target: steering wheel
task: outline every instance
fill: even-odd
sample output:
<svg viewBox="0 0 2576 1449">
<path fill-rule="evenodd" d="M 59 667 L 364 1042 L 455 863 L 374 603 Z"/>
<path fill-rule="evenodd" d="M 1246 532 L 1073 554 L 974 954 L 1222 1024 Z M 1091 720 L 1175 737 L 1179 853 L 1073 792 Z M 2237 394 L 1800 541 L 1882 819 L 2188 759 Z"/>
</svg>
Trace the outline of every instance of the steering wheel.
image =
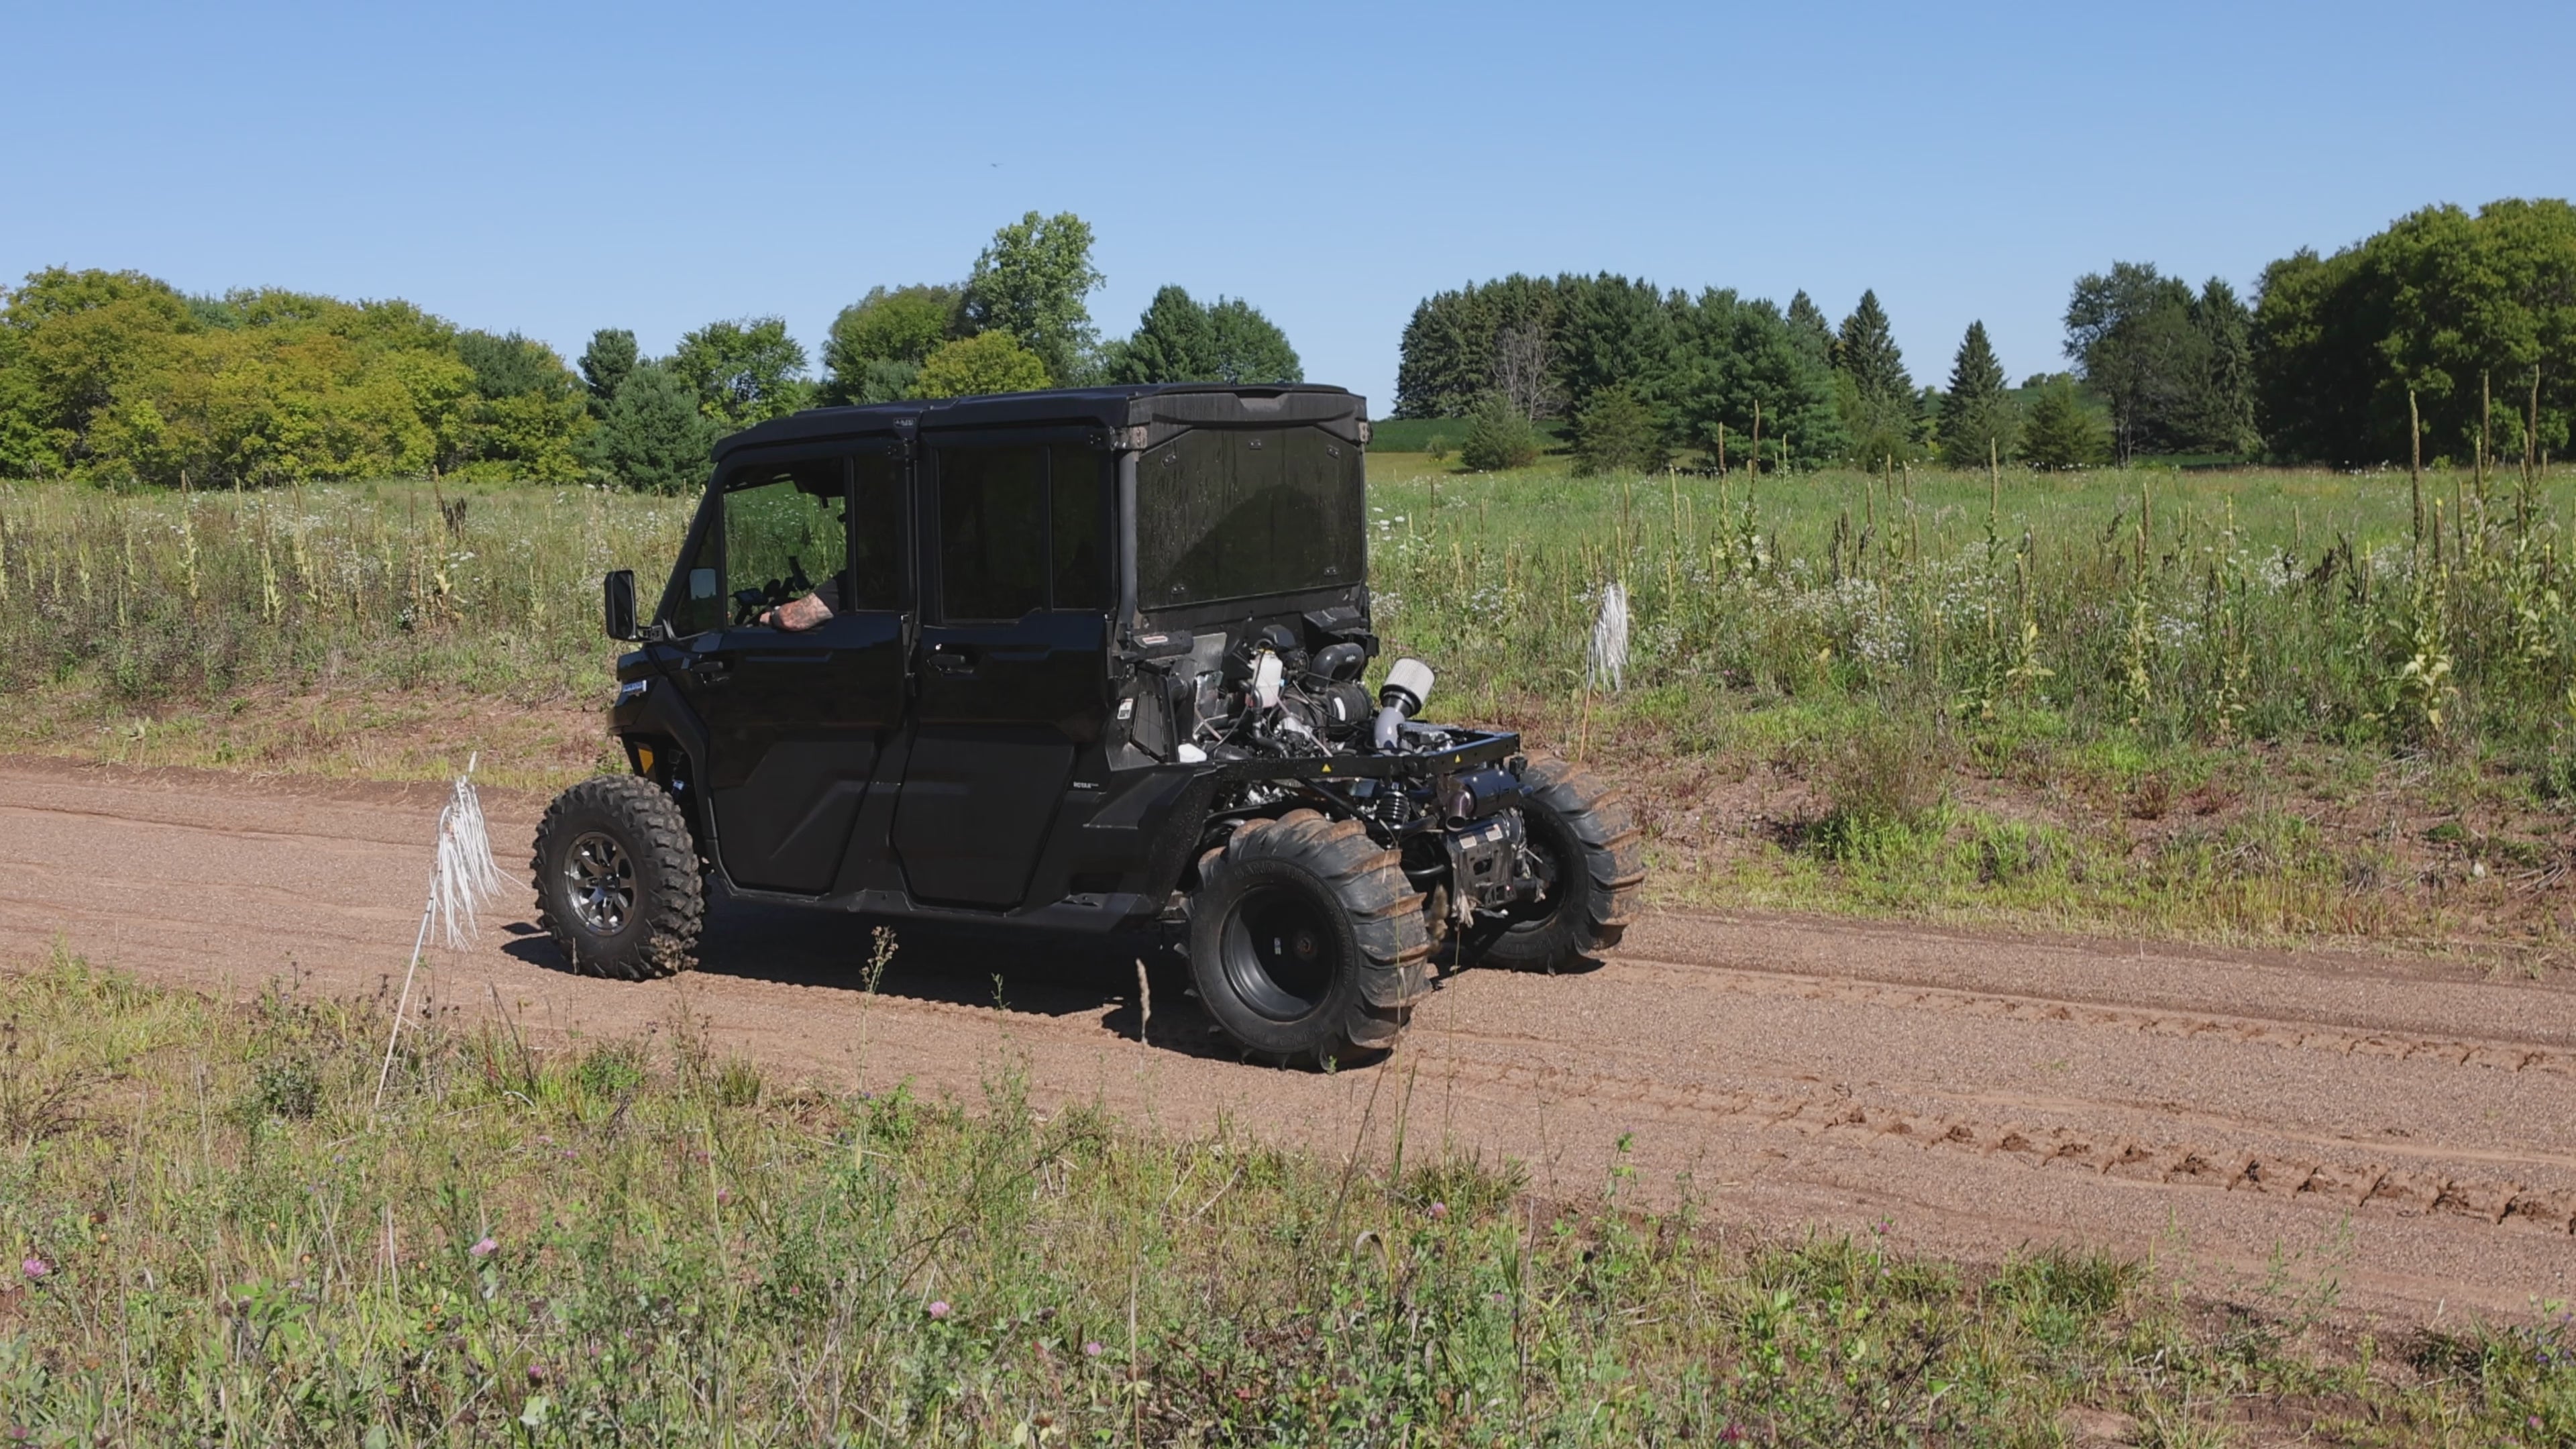
<svg viewBox="0 0 2576 1449">
<path fill-rule="evenodd" d="M 734 625 L 741 628 L 756 625 L 762 613 L 814 591 L 814 585 L 801 566 L 801 560 L 791 554 L 789 576 L 784 579 L 772 579 L 758 587 L 750 587 L 735 591 L 731 596 L 735 604 Z"/>
</svg>

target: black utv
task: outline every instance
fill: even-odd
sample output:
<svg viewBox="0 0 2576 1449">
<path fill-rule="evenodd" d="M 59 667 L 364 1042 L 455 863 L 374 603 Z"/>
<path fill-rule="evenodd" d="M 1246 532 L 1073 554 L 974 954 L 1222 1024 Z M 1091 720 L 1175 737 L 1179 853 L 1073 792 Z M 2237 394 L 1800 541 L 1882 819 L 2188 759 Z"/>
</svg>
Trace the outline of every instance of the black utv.
<svg viewBox="0 0 2576 1449">
<path fill-rule="evenodd" d="M 1556 969 L 1617 941 L 1641 870 L 1639 836 L 1624 805 L 1586 771 L 1523 753 L 1516 735 L 1417 719 L 1434 677 L 1420 661 L 1394 661 L 1373 693 L 1363 398 L 1329 386 L 1170 385 L 1058 391 L 806 411 L 731 436 L 657 607 L 640 628 L 631 572 L 606 577 L 607 632 L 641 646 L 620 659 L 612 723 L 634 771 L 573 786 L 546 811 L 533 860 L 542 923 L 577 967 L 628 980 L 670 975 L 694 960 L 710 874 L 735 896 L 893 918 L 967 920 L 1082 932 L 1161 928 L 1180 939 L 1203 1007 L 1248 1053 L 1324 1063 L 1393 1044 L 1435 961 Z"/>
</svg>

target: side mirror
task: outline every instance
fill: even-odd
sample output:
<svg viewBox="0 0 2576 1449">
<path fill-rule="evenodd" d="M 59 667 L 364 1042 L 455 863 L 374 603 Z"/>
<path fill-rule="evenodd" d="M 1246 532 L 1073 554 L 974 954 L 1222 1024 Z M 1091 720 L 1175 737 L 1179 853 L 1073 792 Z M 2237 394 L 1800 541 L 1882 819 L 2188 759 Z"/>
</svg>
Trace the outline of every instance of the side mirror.
<svg viewBox="0 0 2576 1449">
<path fill-rule="evenodd" d="M 633 571 L 623 569 L 608 572 L 603 579 L 603 623 L 608 638 L 621 641 L 635 641 L 641 638 L 637 623 Z"/>
</svg>

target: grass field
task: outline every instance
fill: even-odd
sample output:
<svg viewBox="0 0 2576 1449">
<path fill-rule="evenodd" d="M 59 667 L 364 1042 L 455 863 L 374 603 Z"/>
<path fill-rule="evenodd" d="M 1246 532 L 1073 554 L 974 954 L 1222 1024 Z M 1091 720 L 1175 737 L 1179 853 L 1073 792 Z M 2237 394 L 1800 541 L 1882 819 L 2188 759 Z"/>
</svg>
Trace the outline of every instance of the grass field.
<svg viewBox="0 0 2576 1449">
<path fill-rule="evenodd" d="M 381 1110 L 373 1105 L 386 1022 L 376 1006 L 304 999 L 285 986 L 239 1007 L 163 992 L 62 957 L 0 983 L 0 1240 L 18 1254 L 0 1287 L 0 1430 L 11 1443 L 461 1444 L 680 1443 L 933 1444 L 2055 1444 L 2089 1431 L 2137 1444 L 2210 1445 L 2255 1436 L 2343 1444 L 2552 1444 L 2576 1433 L 2576 1346 L 2564 1321 L 2372 1334 L 2333 1321 L 2330 1281 L 2289 1273 L 2228 1306 L 2181 1297 L 2142 1265 L 2050 1250 L 1966 1265 L 1901 1256 L 1868 1235 L 1765 1240 L 1627 1202 L 1620 1172 L 1559 1202 L 1533 1202 L 1512 1170 L 1413 1147 L 1344 1166 L 1227 1131 L 1185 1142 L 1137 1135 L 1094 1111 L 1032 1112 L 1007 1061 L 969 1105 L 765 1078 L 678 1018 L 652 1040 L 536 1045 L 505 1022 L 468 1030 L 439 1019 L 404 1039 Z"/>
<path fill-rule="evenodd" d="M 2576 789 L 2576 632 L 2568 528 L 2576 478 L 2426 476 L 2421 542 L 2407 477 L 2313 472 L 1982 474 L 1569 477 L 1560 461 L 1508 475 L 1464 475 L 1418 454 L 1372 454 L 1372 570 L 1388 639 L 1441 670 L 1442 715 L 1503 720 L 1636 786 L 1666 898 L 2250 938 L 2500 942 L 2551 953 L 2566 933 L 2567 799 Z M 183 497 L 36 487 L 0 488 L 0 686 L 20 700 L 0 744 L 144 761 L 435 776 L 479 746 L 512 783 L 550 786 L 602 757 L 590 718 L 614 650 L 596 635 L 596 575 L 620 564 L 657 579 L 686 518 L 686 503 L 583 491 L 380 486 Z M 1603 589 L 1617 582 L 1630 602 L 1632 647 L 1622 689 L 1587 688 L 1587 647 Z"/>
</svg>

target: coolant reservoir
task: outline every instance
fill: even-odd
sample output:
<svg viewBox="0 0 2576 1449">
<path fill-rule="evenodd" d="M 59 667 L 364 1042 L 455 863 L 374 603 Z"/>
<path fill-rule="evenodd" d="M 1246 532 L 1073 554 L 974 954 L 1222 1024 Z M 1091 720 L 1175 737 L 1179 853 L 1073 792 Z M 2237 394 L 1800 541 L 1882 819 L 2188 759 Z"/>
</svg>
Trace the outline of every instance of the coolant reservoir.
<svg viewBox="0 0 2576 1449">
<path fill-rule="evenodd" d="M 1276 707 L 1280 701 L 1284 670 L 1278 655 L 1265 649 L 1255 658 L 1251 688 L 1255 705 L 1263 710 Z"/>
</svg>

